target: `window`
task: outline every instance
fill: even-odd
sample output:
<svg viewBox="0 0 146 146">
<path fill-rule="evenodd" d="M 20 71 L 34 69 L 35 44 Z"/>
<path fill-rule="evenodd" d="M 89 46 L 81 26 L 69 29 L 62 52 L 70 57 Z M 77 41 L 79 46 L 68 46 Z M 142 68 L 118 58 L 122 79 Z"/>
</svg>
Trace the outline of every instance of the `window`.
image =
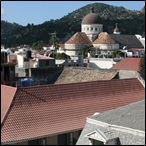
<svg viewBox="0 0 146 146">
<path fill-rule="evenodd" d="M 99 129 L 98 129 L 94 131 L 89 133 L 86 135 L 84 136 L 88 137 L 89 143 L 89 145 L 121 145 L 119 137 L 115 137 L 112 131 L 108 131 L 110 130 L 108 128 L 107 131 L 102 132 L 104 131 L 102 131 Z M 108 132 L 109 135 L 110 133 L 110 137 L 109 139 L 108 135 L 106 135 L 103 133 L 106 132 L 106 133 Z"/>
<path fill-rule="evenodd" d="M 97 28 L 95 28 L 95 31 L 97 31 Z"/>
<path fill-rule="evenodd" d="M 105 144 L 101 141 L 93 139 L 92 142 L 93 145 L 103 145 Z"/>
<path fill-rule="evenodd" d="M 40 138 L 42 139 L 37 139 L 28 141 L 28 145 L 47 145 L 46 142 L 46 138 Z"/>
<path fill-rule="evenodd" d="M 40 143 L 39 141 L 40 145 L 47 145 L 46 142 L 46 138 L 44 138 L 40 139 Z"/>
<path fill-rule="evenodd" d="M 12 66 L 10 67 L 11 71 L 14 71 L 14 66 Z"/>
<path fill-rule="evenodd" d="M 35 139 L 37 140 L 32 140 L 28 141 L 28 145 L 39 145 L 39 139 Z"/>
<path fill-rule="evenodd" d="M 58 145 L 73 145 L 73 133 L 65 133 L 67 134 L 62 134 L 58 135 Z"/>
<path fill-rule="evenodd" d="M 46 60 L 46 66 L 49 66 L 49 60 Z"/>
<path fill-rule="evenodd" d="M 91 31 L 93 31 L 93 27 L 91 27 Z"/>
</svg>

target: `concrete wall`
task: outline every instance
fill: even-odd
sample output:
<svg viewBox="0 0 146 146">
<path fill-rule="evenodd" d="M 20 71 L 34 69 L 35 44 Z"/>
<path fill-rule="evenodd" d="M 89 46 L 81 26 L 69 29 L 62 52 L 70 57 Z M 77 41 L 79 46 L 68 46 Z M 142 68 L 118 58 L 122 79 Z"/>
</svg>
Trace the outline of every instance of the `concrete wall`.
<svg viewBox="0 0 146 146">
<path fill-rule="evenodd" d="M 82 48 L 85 46 L 91 46 L 91 44 L 65 44 L 65 51 L 66 49 L 65 53 L 70 56 L 78 56 L 81 51 L 81 47 Z"/>
<path fill-rule="evenodd" d="M 43 60 L 39 60 L 38 63 L 38 67 L 42 67 L 51 66 L 55 66 L 55 59 L 47 59 L 49 60 L 45 59 Z M 47 64 L 47 62 L 48 62 L 48 63 Z"/>
<path fill-rule="evenodd" d="M 39 84 L 43 84 L 54 83 L 59 76 L 63 69 L 63 67 L 48 67 L 44 68 L 31 68 L 29 74 L 30 78 L 31 76 L 33 80 L 37 80 L 41 83 Z"/>
<path fill-rule="evenodd" d="M 24 141 L 26 142 L 22 142 L 13 144 L 10 145 L 28 145 L 28 141 Z"/>
<path fill-rule="evenodd" d="M 98 47 L 103 50 L 108 50 L 106 49 L 112 50 L 119 49 L 119 44 L 93 44 L 94 47 Z"/>
<path fill-rule="evenodd" d="M 58 143 L 58 139 L 57 135 L 55 136 L 48 137 L 46 138 L 47 142 L 47 145 L 57 145 Z"/>
<path fill-rule="evenodd" d="M 145 81 L 140 75 L 137 71 L 133 71 L 123 70 L 119 70 L 119 75 L 118 73 L 119 79 L 133 78 L 138 78 L 138 79 L 145 88 Z"/>
<path fill-rule="evenodd" d="M 46 137 L 46 145 L 58 145 L 58 135 L 53 135 L 55 136 Z M 73 134 L 73 138 L 75 141 L 75 143 L 78 139 L 80 135 L 79 136 L 80 132 L 81 131 L 76 131 L 72 132 Z M 28 141 L 24 141 L 26 142 L 22 142 L 13 144 L 10 145 L 28 145 Z"/>
<path fill-rule="evenodd" d="M 89 67 L 97 69 L 101 68 L 104 69 L 108 69 L 112 68 L 114 63 L 113 59 L 101 58 L 95 58 L 91 59 L 90 57 L 89 66 Z"/>
<path fill-rule="evenodd" d="M 23 56 L 19 55 L 17 55 L 18 65 L 19 67 L 23 67 L 24 65 L 24 60 Z"/>
<path fill-rule="evenodd" d="M 18 77 L 26 77 L 27 76 L 28 78 L 29 74 L 29 69 L 21 68 L 17 68 L 16 66 L 16 72 L 18 75 Z"/>
<path fill-rule="evenodd" d="M 137 71 L 133 71 L 123 70 L 119 70 L 119 77 L 120 79 L 131 78 L 137 78 L 138 74 Z"/>
</svg>

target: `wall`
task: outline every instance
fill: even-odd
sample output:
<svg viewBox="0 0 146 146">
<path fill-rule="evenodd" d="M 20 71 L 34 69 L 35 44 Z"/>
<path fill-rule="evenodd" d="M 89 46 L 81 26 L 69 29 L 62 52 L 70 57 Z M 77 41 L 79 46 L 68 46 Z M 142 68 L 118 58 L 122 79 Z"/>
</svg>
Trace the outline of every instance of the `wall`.
<svg viewBox="0 0 146 146">
<path fill-rule="evenodd" d="M 90 58 L 89 65 L 89 67 L 97 69 L 101 68 L 104 69 L 108 69 L 112 68 L 114 63 L 113 59 L 101 58 Z"/>
<path fill-rule="evenodd" d="M 63 67 L 48 67 L 44 68 L 32 68 L 28 71 L 31 71 L 29 72 L 29 76 L 32 77 L 33 80 L 37 80 L 41 83 L 39 84 L 45 84 L 54 83 L 61 73 L 63 69 Z"/>
<path fill-rule="evenodd" d="M 15 79 L 15 66 L 13 65 L 11 66 L 10 67 L 10 81 L 14 81 Z"/>
<path fill-rule="evenodd" d="M 18 73 L 18 77 L 26 77 L 27 76 L 28 78 L 29 74 L 29 69 L 21 68 L 16 67 L 16 71 L 14 72 Z"/>
<path fill-rule="evenodd" d="M 44 60 L 39 60 L 38 66 L 39 65 L 38 67 L 42 67 L 51 66 L 55 66 L 55 59 L 42 59 Z M 47 65 L 46 62 L 49 62 Z"/>
<path fill-rule="evenodd" d="M 58 135 L 56 135 L 52 136 L 46 137 L 46 145 L 58 145 Z M 77 140 L 79 137 L 80 131 L 74 131 L 73 134 L 73 138 Z M 22 142 L 13 144 L 10 145 L 28 145 L 28 141 L 24 141 L 26 142 Z M 65 133 L 64 132 L 64 134 L 65 134 Z"/>
<path fill-rule="evenodd" d="M 82 48 L 85 46 L 91 46 L 91 44 L 65 44 L 65 51 L 66 49 L 65 53 L 70 56 L 78 56 L 81 51 L 81 47 Z"/>
<path fill-rule="evenodd" d="M 58 144 L 58 140 L 57 136 L 50 136 L 52 137 L 48 137 L 46 138 L 47 142 L 47 145 L 57 145 Z"/>
<path fill-rule="evenodd" d="M 24 60 L 23 56 L 19 55 L 17 55 L 18 65 L 19 67 L 23 67 L 24 65 Z"/>
<path fill-rule="evenodd" d="M 28 145 L 28 142 L 26 140 L 25 142 L 15 143 L 17 144 L 11 144 L 14 145 Z"/>
<path fill-rule="evenodd" d="M 104 50 L 111 49 L 109 50 L 119 49 L 119 44 L 93 44 L 94 47 L 99 47 L 99 48 Z"/>
<path fill-rule="evenodd" d="M 17 55 L 16 54 L 7 55 L 10 56 L 8 58 L 9 62 L 14 63 L 18 62 L 17 61 Z"/>
<path fill-rule="evenodd" d="M 118 73 L 119 79 L 132 78 L 138 78 L 138 79 L 145 88 L 145 80 L 143 80 L 143 79 L 137 71 L 133 71 L 123 70 L 119 70 L 119 75 Z"/>
<path fill-rule="evenodd" d="M 81 28 L 81 32 L 85 32 L 90 40 L 92 41 L 95 40 L 95 39 L 99 33 L 103 31 L 103 24 L 92 24 L 88 25 L 86 24 L 82 24 Z"/>
</svg>

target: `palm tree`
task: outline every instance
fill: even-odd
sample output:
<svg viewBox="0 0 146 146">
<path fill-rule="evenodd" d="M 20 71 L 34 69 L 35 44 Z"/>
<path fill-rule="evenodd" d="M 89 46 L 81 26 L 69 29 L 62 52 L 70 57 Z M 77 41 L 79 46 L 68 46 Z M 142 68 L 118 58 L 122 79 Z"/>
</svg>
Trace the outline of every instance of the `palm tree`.
<svg viewBox="0 0 146 146">
<path fill-rule="evenodd" d="M 89 54 L 91 50 L 91 46 L 83 46 L 85 47 L 81 48 L 81 52 L 83 56 L 83 58 L 86 58 L 88 54 L 88 52 Z"/>
</svg>

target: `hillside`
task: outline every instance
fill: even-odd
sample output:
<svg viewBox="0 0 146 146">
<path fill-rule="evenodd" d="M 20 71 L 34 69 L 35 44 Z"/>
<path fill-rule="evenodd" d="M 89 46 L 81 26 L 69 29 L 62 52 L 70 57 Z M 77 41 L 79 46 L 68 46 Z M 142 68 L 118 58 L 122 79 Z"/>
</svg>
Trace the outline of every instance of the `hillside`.
<svg viewBox="0 0 146 146">
<path fill-rule="evenodd" d="M 41 41 L 44 44 L 49 44 L 49 40 L 50 38 L 49 33 L 55 32 L 56 31 L 57 32 L 57 36 L 60 43 L 63 43 L 76 32 L 81 30 L 81 22 L 84 16 L 88 14 L 91 6 L 94 6 L 95 10 L 95 14 L 96 12 L 103 20 L 103 29 L 109 33 L 112 33 L 115 26 L 115 22 L 116 24 L 117 22 L 122 34 L 137 34 L 137 33 L 142 35 L 143 32 L 145 32 L 145 5 L 141 10 L 137 11 L 134 11 L 126 9 L 123 7 L 118 7 L 105 4 L 94 3 L 94 4 L 87 5 L 68 14 L 60 19 L 47 21 L 39 25 L 28 24 L 27 26 L 21 26 L 15 23 L 12 24 L 4 21 L 1 21 L 1 43 L 4 44 L 9 47 L 15 46 L 23 44 L 27 44 L 32 45 L 34 41 L 35 42 Z"/>
</svg>

